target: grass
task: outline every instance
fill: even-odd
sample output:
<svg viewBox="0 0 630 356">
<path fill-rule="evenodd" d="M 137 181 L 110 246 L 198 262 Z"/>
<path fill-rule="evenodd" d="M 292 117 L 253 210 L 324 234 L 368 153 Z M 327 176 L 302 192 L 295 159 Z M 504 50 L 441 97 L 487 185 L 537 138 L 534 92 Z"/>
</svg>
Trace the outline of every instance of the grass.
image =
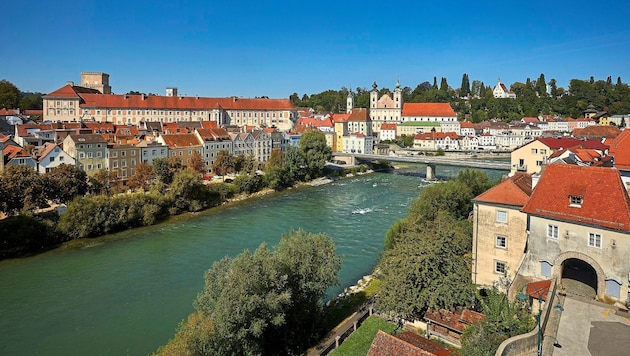
<svg viewBox="0 0 630 356">
<path fill-rule="evenodd" d="M 377 279 L 372 279 L 363 291 L 360 291 L 346 298 L 340 299 L 335 299 L 332 301 L 330 306 L 326 307 L 327 313 L 325 324 L 325 330 L 331 330 L 341 323 L 344 320 L 353 314 L 364 303 L 378 292 L 381 284 L 381 281 Z"/>
<path fill-rule="evenodd" d="M 378 330 L 383 330 L 384 332 L 391 333 L 396 329 L 396 325 L 388 322 L 376 316 L 370 316 L 361 326 L 340 345 L 341 346 L 330 354 L 333 356 L 342 356 L 346 355 L 351 356 L 362 355 L 366 355 L 368 352 L 372 342 Z"/>
</svg>

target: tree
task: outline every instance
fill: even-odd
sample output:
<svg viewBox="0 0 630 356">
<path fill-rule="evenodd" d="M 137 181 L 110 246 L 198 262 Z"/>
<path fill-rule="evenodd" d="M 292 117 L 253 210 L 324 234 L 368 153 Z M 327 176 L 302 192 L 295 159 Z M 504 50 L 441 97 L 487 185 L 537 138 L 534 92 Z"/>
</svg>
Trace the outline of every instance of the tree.
<svg viewBox="0 0 630 356">
<path fill-rule="evenodd" d="M 156 179 L 162 183 L 166 185 L 170 184 L 172 181 L 174 172 L 172 170 L 170 166 L 167 158 L 155 158 L 152 163 L 153 173 Z"/>
<path fill-rule="evenodd" d="M 444 77 L 442 77 L 441 80 L 441 82 L 439 90 L 445 92 L 447 92 L 449 89 L 448 82 L 447 84 L 447 79 Z"/>
<path fill-rule="evenodd" d="M 54 167 L 48 172 L 43 177 L 46 187 L 46 197 L 56 203 L 66 204 L 75 197 L 85 195 L 88 191 L 89 186 L 88 185 L 87 174 L 82 170 L 72 165 L 61 164 L 60 166 Z"/>
<path fill-rule="evenodd" d="M 424 188 L 420 193 L 417 199 L 412 202 L 409 211 L 409 220 L 411 224 L 418 222 L 433 220 L 437 216 L 440 211 L 446 212 L 459 219 L 463 219 L 467 218 L 469 213 L 472 209 L 472 205 L 471 200 L 473 197 L 470 187 L 463 183 L 455 180 L 451 180 L 444 183 L 432 185 Z"/>
<path fill-rule="evenodd" d="M 205 285 L 194 304 L 198 313 L 214 322 L 214 330 L 207 354 L 300 354 L 319 336 L 319 317 L 321 313 L 325 291 L 337 282 L 337 274 L 340 268 L 340 259 L 336 256 L 334 245 L 329 237 L 323 234 L 312 234 L 301 231 L 293 231 L 283 236 L 276 250 L 270 251 L 263 243 L 253 254 L 246 251 L 231 259 L 227 257 L 215 263 L 205 274 Z"/>
<path fill-rule="evenodd" d="M 312 179 L 321 176 L 326 161 L 330 160 L 332 153 L 331 148 L 326 145 L 326 140 L 325 135 L 320 131 L 314 129 L 303 134 L 299 142 L 299 146 L 304 155 L 308 171 L 307 179 Z"/>
<path fill-rule="evenodd" d="M 130 178 L 128 182 L 128 186 L 133 190 L 137 189 L 141 189 L 147 192 L 155 176 L 154 169 L 148 164 L 143 162 L 136 165 L 135 171 L 135 175 Z"/>
<path fill-rule="evenodd" d="M 200 153 L 196 151 L 195 151 L 187 165 L 187 169 L 188 168 L 199 173 L 199 174 L 203 174 L 206 173 L 205 163 Z"/>
<path fill-rule="evenodd" d="M 541 73 L 539 78 L 536 82 L 536 93 L 537 93 L 539 97 L 546 97 L 547 95 L 547 89 L 546 85 L 547 85 L 544 74 L 542 73 Z"/>
<path fill-rule="evenodd" d="M 8 215 L 14 215 L 23 210 L 32 210 L 46 206 L 45 191 L 45 185 L 41 176 L 31 167 L 23 165 L 15 165 L 11 164 L 6 166 L 0 176 L 0 184 L 2 188 L 0 200 L 2 204 L 1 209 Z"/>
<path fill-rule="evenodd" d="M 471 91 L 470 87 L 470 83 L 469 78 L 467 73 L 464 73 L 462 79 L 462 83 L 460 89 L 459 96 L 461 97 L 465 97 L 469 95 Z"/>
<path fill-rule="evenodd" d="M 195 171 L 191 169 L 186 169 L 176 173 L 173 178 L 173 181 L 170 185 L 170 189 L 168 192 L 168 196 L 173 202 L 174 207 L 179 211 L 197 211 L 207 206 L 209 196 L 207 188 L 203 183 L 199 174 Z"/>
<path fill-rule="evenodd" d="M 10 82 L 6 80 L 0 80 L 0 108 L 7 108 L 9 109 L 18 108 L 19 90 L 15 85 Z"/>
<path fill-rule="evenodd" d="M 382 282 L 378 301 L 380 310 L 393 312 L 402 315 L 419 317 L 428 307 L 448 309 L 469 303 L 474 295 L 474 288 L 470 281 L 469 260 L 464 256 L 470 251 L 472 242 L 472 224 L 466 220 L 458 221 L 446 212 L 440 211 L 434 220 L 408 225 L 392 249 L 387 250 L 378 265 Z"/>
<path fill-rule="evenodd" d="M 215 174 L 221 176 L 225 176 L 226 174 L 234 172 L 235 163 L 234 158 L 227 150 L 220 150 L 212 166 L 212 169 Z"/>
<path fill-rule="evenodd" d="M 550 96 L 555 99 L 558 95 L 559 94 L 558 90 L 557 83 L 556 79 L 552 78 L 549 83 L 550 89 Z"/>
<path fill-rule="evenodd" d="M 88 189 L 91 194 L 96 194 L 109 195 L 113 194 L 117 187 L 116 181 L 117 183 L 118 178 L 115 172 L 112 172 L 106 169 L 101 169 L 93 175 L 88 177 Z"/>
<path fill-rule="evenodd" d="M 282 153 L 280 150 L 273 150 L 267 163 L 265 170 L 265 180 L 268 187 L 277 191 L 284 189 L 292 184 Z"/>
<path fill-rule="evenodd" d="M 287 184 L 291 185 L 296 182 L 305 181 L 307 173 L 307 166 L 305 158 L 303 153 L 298 147 L 290 146 L 285 149 L 284 157 L 284 161 L 287 175 Z M 269 166 L 269 161 L 266 165 Z"/>
<path fill-rule="evenodd" d="M 494 355 L 500 344 L 505 340 L 514 336 L 526 333 L 533 329 L 535 325 L 535 321 L 527 310 L 525 303 L 518 300 L 511 302 L 507 299 L 505 294 L 501 293 L 495 285 L 494 287 L 486 290 L 486 296 L 476 298 L 481 304 L 481 310 L 485 316 L 481 323 L 469 325 L 465 330 L 462 339 L 462 347 L 461 352 L 463 356 Z"/>
</svg>

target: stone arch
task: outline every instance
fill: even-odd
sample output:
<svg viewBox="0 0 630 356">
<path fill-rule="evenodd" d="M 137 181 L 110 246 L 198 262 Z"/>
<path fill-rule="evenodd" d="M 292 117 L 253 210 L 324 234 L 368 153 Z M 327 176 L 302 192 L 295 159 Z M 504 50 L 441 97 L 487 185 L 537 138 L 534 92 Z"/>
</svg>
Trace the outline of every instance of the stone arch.
<svg viewBox="0 0 630 356">
<path fill-rule="evenodd" d="M 597 297 L 601 298 L 605 295 L 606 289 L 606 276 L 604 271 L 596 260 L 585 254 L 579 252 L 571 251 L 560 253 L 555 260 L 554 265 L 552 269 L 552 274 L 555 279 L 559 281 L 562 277 L 563 265 L 566 260 L 573 259 L 577 259 L 582 261 L 588 264 L 595 270 L 597 277 Z"/>
</svg>

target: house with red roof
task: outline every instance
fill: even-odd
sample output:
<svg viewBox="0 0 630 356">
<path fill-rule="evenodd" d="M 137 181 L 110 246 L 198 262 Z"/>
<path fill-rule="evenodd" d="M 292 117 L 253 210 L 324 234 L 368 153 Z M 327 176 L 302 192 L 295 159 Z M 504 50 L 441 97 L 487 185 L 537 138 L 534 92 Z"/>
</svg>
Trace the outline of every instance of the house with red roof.
<svg viewBox="0 0 630 356">
<path fill-rule="evenodd" d="M 43 174 L 49 172 L 53 168 L 63 164 L 75 166 L 76 164 L 75 159 L 67 153 L 57 144 L 46 142 L 44 145 L 34 148 L 32 154 L 37 162 L 37 171 Z"/>
<path fill-rule="evenodd" d="M 603 300 L 614 300 L 625 304 L 628 299 L 628 280 L 630 273 L 630 198 L 617 169 L 553 164 L 545 167 L 539 178 L 533 180 L 533 192 L 521 211 L 528 216 L 527 230 L 529 235 L 519 274 L 528 278 L 540 280 L 552 278 L 569 278 L 585 286 L 578 291 L 572 290 L 574 283 L 562 283 L 567 292 L 573 292 Z"/>
<path fill-rule="evenodd" d="M 37 162 L 25 149 L 20 146 L 14 145 L 5 145 L 2 150 L 3 156 L 3 167 L 10 165 L 22 165 L 30 167 L 36 170 L 37 168 Z"/>
<path fill-rule="evenodd" d="M 494 87 L 493 92 L 493 96 L 496 98 L 506 98 L 515 99 L 516 95 L 513 91 L 508 89 L 499 79 L 496 86 Z"/>
<path fill-rule="evenodd" d="M 467 121 L 463 121 L 459 123 L 460 125 L 460 135 L 465 136 L 473 136 L 477 135 L 478 128 L 476 127 L 479 126 L 471 122 Z"/>
<path fill-rule="evenodd" d="M 418 149 L 431 150 L 435 150 L 439 149 L 446 150 L 458 150 L 460 146 L 459 145 L 459 137 L 456 133 L 452 132 L 426 132 L 414 135 L 413 147 Z"/>
<path fill-rule="evenodd" d="M 369 154 L 373 154 L 373 150 L 374 144 L 372 136 L 368 136 L 362 133 L 358 132 L 354 132 L 343 136 L 343 151 L 341 152 L 348 153 Z"/>
<path fill-rule="evenodd" d="M 620 135 L 622 131 L 615 126 L 609 125 L 605 126 L 601 125 L 591 125 L 584 128 L 576 128 L 572 131 L 572 135 L 577 138 L 597 139 L 614 138 Z"/>
<path fill-rule="evenodd" d="M 180 134 L 163 134 L 156 138 L 156 141 L 164 145 L 168 146 L 168 150 L 170 157 L 175 157 L 184 166 L 188 165 L 195 154 L 202 154 L 202 143 L 195 134 L 190 133 Z"/>
<path fill-rule="evenodd" d="M 606 155 L 602 155 L 598 150 L 582 148 L 581 144 L 573 147 L 556 151 L 549 157 L 548 162 L 550 164 L 571 164 L 583 166 L 613 167 L 613 161 L 612 156 Z"/>
<path fill-rule="evenodd" d="M 482 286 L 491 286 L 503 276 L 507 276 L 514 280 L 527 244 L 527 215 L 521 211 L 528 201 L 532 193 L 532 182 L 531 175 L 519 172 L 486 191 L 473 199 L 473 230 L 472 265 L 472 280 L 474 284 Z"/>
<path fill-rule="evenodd" d="M 610 155 L 613 156 L 614 167 L 619 170 L 623 181 L 628 187 L 630 184 L 630 130 L 626 129 L 621 132 L 619 136 L 605 142 L 610 144 Z"/>
<path fill-rule="evenodd" d="M 383 141 L 388 140 L 392 141 L 396 139 L 397 125 L 398 124 L 392 123 L 382 123 L 379 132 L 379 137 L 380 141 Z"/>
<path fill-rule="evenodd" d="M 580 139 L 569 137 L 547 137 L 534 140 L 523 145 L 511 152 L 511 170 L 510 175 L 516 172 L 539 173 L 543 166 L 548 164 L 549 158 L 555 151 L 566 149 L 578 146 L 582 148 L 596 150 L 602 156 L 608 155 L 608 146 L 597 140 Z"/>
<path fill-rule="evenodd" d="M 398 334 L 391 335 L 381 330 L 378 330 L 367 353 L 368 356 L 384 356 L 391 355 L 420 356 L 446 356 L 451 355 L 452 351 L 437 343 L 423 337 L 416 333 L 409 331 Z"/>
</svg>

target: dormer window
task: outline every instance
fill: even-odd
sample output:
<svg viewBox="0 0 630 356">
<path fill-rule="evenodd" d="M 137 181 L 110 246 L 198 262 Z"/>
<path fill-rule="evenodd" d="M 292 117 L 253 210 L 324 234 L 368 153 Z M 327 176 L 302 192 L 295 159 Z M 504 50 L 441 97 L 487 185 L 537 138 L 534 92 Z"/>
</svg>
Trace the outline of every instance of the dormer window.
<svg viewBox="0 0 630 356">
<path fill-rule="evenodd" d="M 569 206 L 574 207 L 581 207 L 581 206 L 583 202 L 583 196 L 574 195 L 570 195 L 569 198 Z"/>
</svg>

